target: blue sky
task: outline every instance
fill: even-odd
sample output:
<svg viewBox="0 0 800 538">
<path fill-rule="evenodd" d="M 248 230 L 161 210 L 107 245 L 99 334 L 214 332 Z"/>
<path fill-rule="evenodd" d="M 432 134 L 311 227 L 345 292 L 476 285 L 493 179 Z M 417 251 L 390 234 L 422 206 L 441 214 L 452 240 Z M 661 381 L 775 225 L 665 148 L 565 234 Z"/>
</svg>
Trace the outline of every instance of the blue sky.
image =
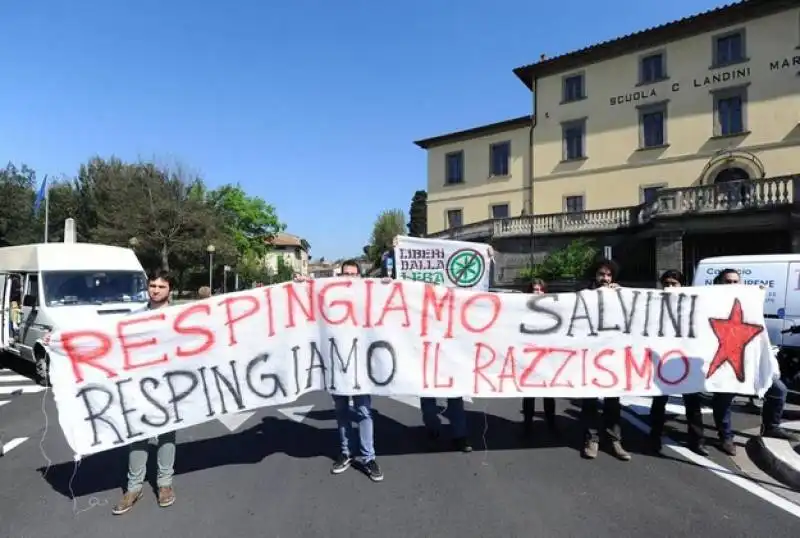
<svg viewBox="0 0 800 538">
<path fill-rule="evenodd" d="M 234 181 L 273 204 L 291 232 L 308 238 L 314 258 L 356 255 L 367 241 L 376 215 L 383 209 L 399 208 L 407 212 L 414 190 L 426 188 L 425 154 L 413 140 L 529 113 L 531 97 L 510 70 L 537 60 L 542 52 L 551 56 L 721 5 L 711 0 L 641 0 L 556 2 L 504 0 L 289 0 L 192 0 L 32 0 L 2 2 L 0 46 L 4 82 L 0 85 L 0 160 L 29 165 L 42 174 L 74 176 L 80 164 L 95 155 L 178 163 L 202 175 L 211 186 Z"/>
</svg>

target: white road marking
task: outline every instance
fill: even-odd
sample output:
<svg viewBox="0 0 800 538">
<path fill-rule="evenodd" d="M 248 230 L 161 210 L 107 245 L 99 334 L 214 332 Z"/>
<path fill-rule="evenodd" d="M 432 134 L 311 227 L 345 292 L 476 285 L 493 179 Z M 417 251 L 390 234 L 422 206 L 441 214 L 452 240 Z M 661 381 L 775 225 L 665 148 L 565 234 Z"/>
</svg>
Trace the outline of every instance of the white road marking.
<svg viewBox="0 0 800 538">
<path fill-rule="evenodd" d="M 800 519 L 800 506 L 768 490 L 749 479 L 714 462 L 708 458 L 699 455 L 669 438 L 663 437 L 664 446 L 675 452 L 685 459 L 708 470 L 719 477 L 724 479 L 769 503 Z M 622 414 L 625 419 L 645 434 L 649 433 L 650 427 L 634 414 L 624 409 Z"/>
<path fill-rule="evenodd" d="M 278 411 L 289 419 L 297 423 L 301 423 L 307 418 L 307 414 L 313 409 L 314 405 L 302 405 L 304 406 L 299 406 L 279 408 Z"/>
<path fill-rule="evenodd" d="M 14 385 L 4 385 L 0 384 L 0 394 L 22 394 L 37 393 L 43 391 L 46 387 L 41 386 L 37 385 L 26 386 Z"/>
<path fill-rule="evenodd" d="M 16 374 L 6 374 L 0 371 L 0 382 L 9 382 L 36 383 L 29 378 L 22 375 Z"/>
<path fill-rule="evenodd" d="M 11 402 L 8 400 L 3 400 L 5 401 L 0 401 L 0 407 L 1 407 Z"/>
<path fill-rule="evenodd" d="M 15 448 L 19 446 L 29 439 L 28 437 L 22 437 L 20 438 L 16 438 L 11 440 L 4 444 L 2 448 L 2 452 L 0 455 L 4 455 L 8 453 Z"/>
<path fill-rule="evenodd" d="M 417 396 L 389 396 L 389 398 L 393 400 L 415 408 L 420 410 L 420 398 Z M 467 403 L 473 404 L 473 399 L 470 397 L 464 397 L 463 400 Z"/>
<path fill-rule="evenodd" d="M 250 418 L 257 413 L 254 411 L 245 411 L 238 413 L 225 415 L 216 419 L 222 424 L 231 432 L 236 430 Z"/>
<path fill-rule="evenodd" d="M 620 397 L 620 401 L 623 406 L 628 407 L 639 415 L 649 415 L 652 402 L 652 398 L 648 397 L 629 397 Z M 671 397 L 666 406 L 666 413 L 669 415 L 678 415 L 685 416 L 686 413 L 684 405 L 672 402 L 677 401 L 681 401 L 681 397 Z M 711 414 L 713 409 L 702 407 L 701 410 L 703 414 Z"/>
</svg>

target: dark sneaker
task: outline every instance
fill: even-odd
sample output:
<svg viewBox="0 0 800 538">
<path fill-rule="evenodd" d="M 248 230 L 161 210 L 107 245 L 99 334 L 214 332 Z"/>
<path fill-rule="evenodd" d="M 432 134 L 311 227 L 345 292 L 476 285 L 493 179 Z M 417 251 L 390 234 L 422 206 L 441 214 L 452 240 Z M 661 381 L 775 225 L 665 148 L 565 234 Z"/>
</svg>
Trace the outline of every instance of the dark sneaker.
<svg viewBox="0 0 800 538">
<path fill-rule="evenodd" d="M 584 447 L 582 451 L 582 456 L 587 459 L 594 459 L 597 457 L 599 450 L 599 443 L 593 440 L 589 440 L 585 442 Z"/>
<path fill-rule="evenodd" d="M 466 438 L 455 438 L 452 442 L 454 449 L 461 452 L 466 453 L 470 453 L 473 449 Z"/>
<path fill-rule="evenodd" d="M 169 507 L 174 504 L 175 500 L 175 495 L 173 487 L 169 486 L 164 487 L 159 487 L 157 496 L 158 500 L 158 505 L 163 508 Z"/>
<path fill-rule="evenodd" d="M 736 455 L 737 451 L 737 448 L 732 439 L 727 439 L 722 441 L 721 440 L 719 447 L 722 452 L 732 457 Z"/>
<path fill-rule="evenodd" d="M 526 417 L 522 423 L 522 429 L 521 434 L 523 438 L 528 439 L 533 436 L 533 421 Z"/>
<path fill-rule="evenodd" d="M 611 454 L 616 458 L 621 461 L 630 461 L 632 457 L 630 453 L 624 449 L 620 441 L 612 441 L 611 446 Z"/>
<path fill-rule="evenodd" d="M 134 505 L 143 495 L 143 491 L 141 490 L 134 492 L 126 492 L 118 503 L 113 507 L 112 512 L 115 515 L 121 515 L 126 513 L 131 510 Z"/>
<path fill-rule="evenodd" d="M 709 452 L 705 446 L 701 443 L 689 443 L 689 449 L 696 454 L 706 457 L 709 456 Z"/>
<path fill-rule="evenodd" d="M 383 480 L 384 476 L 379 466 L 375 460 L 372 460 L 364 464 L 364 469 L 366 473 L 371 480 L 375 482 L 379 482 Z"/>
<path fill-rule="evenodd" d="M 766 437 L 775 439 L 784 440 L 791 442 L 800 442 L 800 438 L 794 433 L 787 429 L 780 427 L 772 427 L 768 428 L 762 428 L 762 437 Z"/>
<path fill-rule="evenodd" d="M 352 459 L 347 455 L 341 454 L 332 466 L 331 471 L 332 474 L 339 474 L 344 472 L 349 469 L 352 463 Z"/>
<path fill-rule="evenodd" d="M 427 431 L 427 446 L 429 451 L 435 451 L 439 450 L 440 446 L 440 433 L 437 431 Z"/>
<path fill-rule="evenodd" d="M 649 437 L 647 445 L 648 452 L 654 455 L 661 456 L 663 455 L 663 445 L 662 441 L 660 437 L 656 438 L 657 437 Z"/>
<path fill-rule="evenodd" d="M 558 435 L 560 433 L 559 430 L 557 422 L 553 419 L 548 419 L 547 421 L 546 419 L 547 428 L 550 433 L 554 435 Z"/>
</svg>

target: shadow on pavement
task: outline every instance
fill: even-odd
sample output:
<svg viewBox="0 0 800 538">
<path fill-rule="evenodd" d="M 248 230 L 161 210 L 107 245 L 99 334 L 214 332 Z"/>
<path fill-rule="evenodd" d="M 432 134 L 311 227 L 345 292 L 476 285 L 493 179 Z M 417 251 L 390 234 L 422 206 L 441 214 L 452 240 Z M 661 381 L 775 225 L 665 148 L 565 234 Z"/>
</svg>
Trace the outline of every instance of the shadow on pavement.
<svg viewBox="0 0 800 538">
<path fill-rule="evenodd" d="M 294 458 L 303 459 L 322 456 L 333 459 L 338 455 L 339 443 L 336 427 L 326 425 L 322 427 L 276 417 L 264 417 L 260 423 L 248 429 L 225 436 L 180 443 L 180 431 L 175 470 L 176 476 L 200 470 L 229 465 L 256 464 L 272 454 L 281 453 Z M 127 447 L 122 447 L 82 458 L 76 473 L 74 462 L 70 461 L 39 468 L 39 472 L 55 491 L 69 498 L 95 494 L 124 487 L 127 473 Z M 560 436 L 553 436 L 545 429 L 543 420 L 536 419 L 532 443 L 526 444 L 521 438 L 521 424 L 486 412 L 467 410 L 467 418 L 471 441 L 476 450 L 502 450 L 565 445 Z M 424 426 L 408 427 L 374 410 L 373 415 L 377 457 L 429 452 Z M 306 419 L 312 421 L 335 421 L 333 409 L 307 413 Z M 155 445 L 151 445 L 148 466 L 148 479 L 154 488 Z M 569 437 L 573 420 L 561 414 L 557 419 L 561 431 Z M 445 440 L 449 437 L 449 426 L 443 421 L 442 435 Z"/>
<path fill-rule="evenodd" d="M 0 352 L 0 368 L 6 368 L 13 371 L 18 374 L 22 375 L 33 381 L 37 381 L 35 366 L 32 362 L 27 361 L 9 353 Z"/>
</svg>

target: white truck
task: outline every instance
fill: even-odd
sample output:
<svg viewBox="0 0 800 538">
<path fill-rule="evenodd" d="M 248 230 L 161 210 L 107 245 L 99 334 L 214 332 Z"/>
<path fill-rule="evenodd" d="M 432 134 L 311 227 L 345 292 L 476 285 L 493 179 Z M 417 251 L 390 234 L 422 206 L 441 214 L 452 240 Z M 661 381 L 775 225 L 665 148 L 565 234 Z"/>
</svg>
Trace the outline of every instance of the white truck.
<svg viewBox="0 0 800 538">
<path fill-rule="evenodd" d="M 96 319 L 125 315 L 144 306 L 147 300 L 147 278 L 139 260 L 131 249 L 97 244 L 67 242 L 24 245 L 0 248 L 0 354 L 8 353 L 34 363 L 40 384 L 49 385 L 49 363 L 45 343 L 51 332 L 75 325 L 88 326 Z"/>
<path fill-rule="evenodd" d="M 693 286 L 711 285 L 716 275 L 721 271 L 728 268 L 736 270 L 739 274 L 741 283 L 747 285 L 762 285 L 765 289 L 764 316 L 766 325 L 772 345 L 790 348 L 800 348 L 800 334 L 782 334 L 781 331 L 800 324 L 800 254 L 775 254 L 773 255 L 752 255 L 716 257 L 703 259 L 698 265 L 695 273 Z"/>
</svg>

